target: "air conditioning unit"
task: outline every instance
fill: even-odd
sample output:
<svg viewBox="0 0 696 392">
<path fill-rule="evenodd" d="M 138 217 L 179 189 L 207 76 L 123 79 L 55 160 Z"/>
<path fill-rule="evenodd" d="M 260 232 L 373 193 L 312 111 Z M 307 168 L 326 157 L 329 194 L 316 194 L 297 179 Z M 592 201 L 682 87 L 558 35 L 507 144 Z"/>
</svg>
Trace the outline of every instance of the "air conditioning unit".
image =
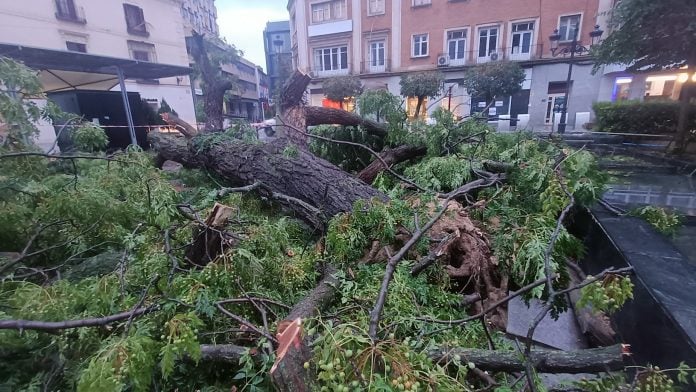
<svg viewBox="0 0 696 392">
<path fill-rule="evenodd" d="M 446 55 L 439 55 L 437 59 L 437 66 L 440 67 L 445 67 L 449 66 L 450 60 L 449 62 L 449 57 Z"/>
<path fill-rule="evenodd" d="M 500 53 L 498 52 L 491 52 L 489 56 L 491 61 L 495 61 L 499 60 L 500 56 Z"/>
</svg>

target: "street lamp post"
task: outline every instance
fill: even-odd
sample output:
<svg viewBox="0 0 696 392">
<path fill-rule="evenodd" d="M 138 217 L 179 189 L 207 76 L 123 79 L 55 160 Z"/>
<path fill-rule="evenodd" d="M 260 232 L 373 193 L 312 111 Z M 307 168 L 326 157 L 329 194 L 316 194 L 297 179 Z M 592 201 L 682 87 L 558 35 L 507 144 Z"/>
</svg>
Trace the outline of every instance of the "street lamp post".
<svg viewBox="0 0 696 392">
<path fill-rule="evenodd" d="M 557 131 L 561 134 L 565 133 L 567 118 L 567 112 L 574 59 L 576 54 L 588 53 L 591 50 L 583 45 L 578 39 L 579 24 L 575 24 L 573 32 L 573 39 L 569 46 L 565 46 L 559 49 L 559 44 L 561 37 L 558 29 L 555 29 L 553 34 L 548 38 L 551 42 L 551 54 L 553 57 L 570 55 L 568 66 L 568 72 L 564 100 L 561 107 L 561 115 Z M 591 40 L 591 47 L 598 43 L 603 33 L 599 25 L 596 25 L 593 31 L 589 33 Z"/>
</svg>

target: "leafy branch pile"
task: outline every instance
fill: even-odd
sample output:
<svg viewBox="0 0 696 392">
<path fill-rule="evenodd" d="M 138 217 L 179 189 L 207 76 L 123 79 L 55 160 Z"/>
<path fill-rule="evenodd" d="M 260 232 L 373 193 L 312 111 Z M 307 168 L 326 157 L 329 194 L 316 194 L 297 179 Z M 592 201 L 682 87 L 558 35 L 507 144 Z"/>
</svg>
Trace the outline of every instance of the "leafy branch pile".
<svg viewBox="0 0 696 392">
<path fill-rule="evenodd" d="M 392 170 L 410 178 L 410 186 L 383 171 L 375 182 L 386 198 L 356 202 L 352 211 L 336 215 L 321 229 L 284 214 L 290 198 L 265 190 L 262 185 L 221 190 L 221 178 L 199 169 L 184 169 L 174 174 L 156 169 L 151 153 L 131 149 L 108 156 L 99 152 L 104 140 L 98 128 L 90 126 L 72 136 L 82 153 L 47 154 L 39 151 L 29 142 L 38 113 L 28 102 L 1 96 L 0 119 L 11 126 L 0 148 L 0 251 L 0 387 L 12 390 L 144 391 L 149 390 L 273 390 L 271 371 L 280 339 L 273 333 L 284 325 L 294 306 L 308 296 L 329 265 L 337 269 L 328 306 L 302 324 L 312 356 L 301 367 L 314 376 L 312 388 L 324 391 L 401 390 L 419 391 L 514 390 L 520 379 L 505 372 L 484 372 L 483 364 L 470 361 L 462 350 L 514 353 L 515 366 L 525 369 L 513 344 L 491 326 L 489 315 L 514 294 L 547 299 L 550 287 L 559 292 L 569 287 L 564 263 L 583 254 L 581 242 L 556 223 L 570 204 L 587 205 L 601 194 L 605 181 L 591 153 L 570 150 L 525 134 L 497 135 L 475 121 L 458 122 L 441 112 L 437 126 L 392 122 L 385 147 L 406 143 L 426 146 L 426 154 L 412 161 L 397 163 Z M 475 242 L 484 262 L 476 266 L 494 269 L 485 278 L 480 269 L 457 276 L 447 271 L 463 268 L 456 238 Z M 507 181 L 489 181 L 476 192 L 455 192 L 502 161 Z M 206 148 L 237 138 L 233 143 L 259 143 L 240 139 L 248 133 L 238 129 L 197 140 Z M 20 90 L 38 86 L 28 70 L 2 59 L 4 66 L 23 77 L 5 85 Z M 611 283 L 586 287 L 594 296 L 629 296 L 626 286 Z M 384 258 L 393 269 L 385 304 L 375 321 L 373 307 L 385 289 Z M 306 153 L 288 145 L 280 154 L 284 160 L 298 159 Z M 201 244 L 212 261 L 207 264 L 192 256 Z M 440 264 L 414 272 L 414 267 L 430 256 Z M 397 116 L 395 107 L 373 111 L 375 116 Z M 566 303 L 554 300 L 554 311 L 564 310 Z M 357 154 L 339 158 L 357 165 Z M 441 211 L 443 194 L 452 205 Z M 469 303 L 462 294 L 483 296 Z M 215 211 L 225 213 L 222 223 L 216 222 Z M 376 321 L 377 339 L 367 330 Z M 210 354 L 215 349 L 227 349 L 223 355 Z M 413 240 L 402 258 L 395 257 Z M 447 260 L 437 260 L 443 252 L 451 254 Z M 345 137 L 357 137 L 353 131 L 343 131 Z M 381 260 L 371 251 L 387 253 Z"/>
</svg>

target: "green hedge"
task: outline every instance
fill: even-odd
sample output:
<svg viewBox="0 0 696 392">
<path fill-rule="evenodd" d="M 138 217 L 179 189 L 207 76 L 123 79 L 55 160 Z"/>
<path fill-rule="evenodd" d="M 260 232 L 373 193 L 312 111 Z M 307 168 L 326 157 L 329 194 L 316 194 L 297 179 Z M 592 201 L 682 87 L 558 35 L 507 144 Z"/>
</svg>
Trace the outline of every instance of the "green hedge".
<svg viewBox="0 0 696 392">
<path fill-rule="evenodd" d="M 626 101 L 620 103 L 598 102 L 593 105 L 593 109 L 596 115 L 596 121 L 595 128 L 601 131 L 623 133 L 666 134 L 676 132 L 680 107 L 679 101 L 650 101 L 646 102 L 636 101 Z M 696 129 L 696 105 L 692 105 L 690 113 L 691 129 Z"/>
</svg>

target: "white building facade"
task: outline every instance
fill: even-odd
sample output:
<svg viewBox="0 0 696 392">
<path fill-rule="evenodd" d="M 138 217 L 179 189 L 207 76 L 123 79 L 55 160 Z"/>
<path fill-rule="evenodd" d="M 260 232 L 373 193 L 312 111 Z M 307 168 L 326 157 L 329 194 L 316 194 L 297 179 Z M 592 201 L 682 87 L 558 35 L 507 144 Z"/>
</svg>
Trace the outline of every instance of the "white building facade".
<svg viewBox="0 0 696 392">
<path fill-rule="evenodd" d="M 12 44 L 45 49 L 86 53 L 101 56 L 188 67 L 189 63 L 185 42 L 185 28 L 182 17 L 181 0 L 129 0 L 125 1 L 83 0 L 52 0 L 8 1 L 0 1 L 0 43 Z M 187 75 L 156 80 L 126 80 L 126 89 L 130 92 L 136 92 L 155 109 L 164 98 L 185 122 L 196 123 L 190 81 Z M 114 90 L 119 90 L 117 85 Z"/>
</svg>

